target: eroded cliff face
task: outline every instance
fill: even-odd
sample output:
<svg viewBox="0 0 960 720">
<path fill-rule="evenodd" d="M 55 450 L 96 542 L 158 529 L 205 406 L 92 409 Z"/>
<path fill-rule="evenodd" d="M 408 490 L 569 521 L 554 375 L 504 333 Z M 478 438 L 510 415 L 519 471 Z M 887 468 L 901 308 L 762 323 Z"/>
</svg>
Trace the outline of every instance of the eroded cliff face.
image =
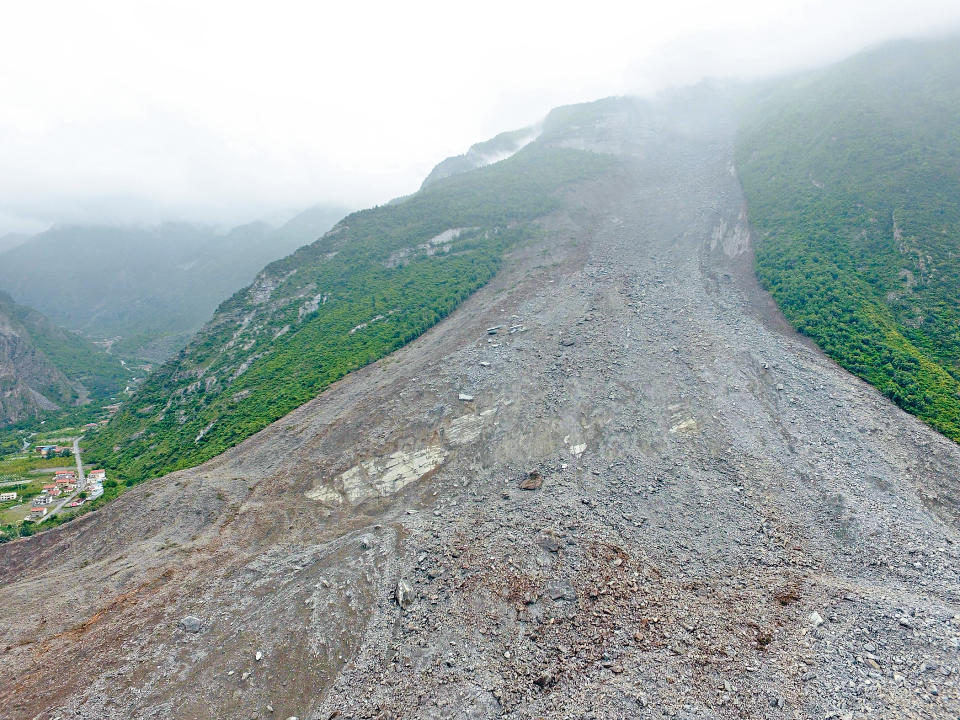
<svg viewBox="0 0 960 720">
<path fill-rule="evenodd" d="M 958 491 L 960 448 L 901 411 L 792 333 L 752 277 L 751 233 L 732 163 L 732 122 L 718 96 L 653 106 L 623 102 L 569 119 L 555 141 L 616 151 L 624 162 L 616 171 L 567 192 L 563 209 L 539 220 L 543 233 L 511 251 L 497 277 L 436 327 L 396 353 L 341 380 L 314 400 L 207 464 L 140 485 L 106 508 L 55 531 L 0 547 L 0 716 L 14 718 L 528 718 L 954 717 L 960 709 L 956 683 L 960 637 Z"/>
<path fill-rule="evenodd" d="M 0 426 L 18 421 L 34 415 L 41 411 L 56 409 L 59 402 L 76 397 L 76 391 L 66 377 L 30 341 L 28 333 L 15 321 L 0 310 Z"/>
</svg>

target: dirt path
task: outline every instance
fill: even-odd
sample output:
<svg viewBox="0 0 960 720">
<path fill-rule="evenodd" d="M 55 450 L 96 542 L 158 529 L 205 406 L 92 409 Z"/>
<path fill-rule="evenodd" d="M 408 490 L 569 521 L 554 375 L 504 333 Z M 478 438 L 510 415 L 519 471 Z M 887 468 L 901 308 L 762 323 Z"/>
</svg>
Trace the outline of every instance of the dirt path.
<svg viewBox="0 0 960 720">
<path fill-rule="evenodd" d="M 207 465 L 139 486 L 101 512 L 0 551 L 0 673 L 13 680 L 0 690 L 9 717 L 150 718 L 348 718 L 750 718 L 954 717 L 960 712 L 957 493 L 960 451 L 792 334 L 751 279 L 749 233 L 731 160 L 731 126 L 720 110 L 708 117 L 679 108 L 676 116 L 612 116 L 603 127 L 605 150 L 618 141 L 631 157 L 621 172 L 572 194 L 565 211 L 545 220 L 546 236 L 513 252 L 500 275 L 448 319 L 406 348 L 348 378 L 266 430 Z M 188 614 L 201 620 L 197 634 L 177 626 Z"/>
</svg>

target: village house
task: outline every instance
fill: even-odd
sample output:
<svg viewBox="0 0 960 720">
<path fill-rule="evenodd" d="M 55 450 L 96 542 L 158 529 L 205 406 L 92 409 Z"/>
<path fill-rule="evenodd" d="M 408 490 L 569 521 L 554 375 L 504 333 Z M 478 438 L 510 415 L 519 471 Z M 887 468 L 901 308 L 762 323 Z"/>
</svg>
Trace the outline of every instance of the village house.
<svg viewBox="0 0 960 720">
<path fill-rule="evenodd" d="M 96 469 L 90 471 L 87 475 L 88 479 L 92 482 L 103 482 L 106 478 L 106 471 L 102 469 Z"/>
<path fill-rule="evenodd" d="M 37 497 L 33 500 L 33 505 L 38 507 L 48 505 L 52 503 L 53 497 L 49 495 L 41 495 Z"/>
<path fill-rule="evenodd" d="M 60 457 L 65 457 L 73 454 L 73 450 L 72 446 L 46 445 L 44 446 L 36 446 L 36 450 L 43 458 Z"/>
<path fill-rule="evenodd" d="M 34 507 L 30 509 L 30 514 L 29 516 L 31 520 L 45 517 L 49 510 L 45 507 Z"/>
<path fill-rule="evenodd" d="M 90 500 L 94 500 L 101 496 L 104 492 L 103 485 L 98 483 L 94 483 L 89 487 L 88 491 Z"/>
<path fill-rule="evenodd" d="M 18 496 L 17 492 L 0 492 L 0 502 L 6 502 L 16 500 Z"/>
<path fill-rule="evenodd" d="M 76 472 L 72 470 L 67 470 L 65 471 L 57 471 L 54 476 L 54 480 L 59 481 L 62 479 L 67 479 L 75 482 L 77 478 Z"/>
</svg>

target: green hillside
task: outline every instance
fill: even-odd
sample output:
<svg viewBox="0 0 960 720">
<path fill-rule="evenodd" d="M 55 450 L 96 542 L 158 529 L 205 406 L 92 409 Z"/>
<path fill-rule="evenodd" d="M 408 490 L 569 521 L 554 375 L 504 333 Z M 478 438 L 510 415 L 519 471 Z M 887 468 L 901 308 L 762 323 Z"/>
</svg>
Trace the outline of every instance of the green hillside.
<svg viewBox="0 0 960 720">
<path fill-rule="evenodd" d="M 45 316 L 33 309 L 16 303 L 7 293 L 0 292 L 0 314 L 24 342 L 39 351 L 41 360 L 50 364 L 65 377 L 68 383 L 50 383 L 43 387 L 35 388 L 55 403 L 62 406 L 73 404 L 82 398 L 77 388 L 82 385 L 93 399 L 104 399 L 116 394 L 123 389 L 130 375 L 116 358 L 79 336 L 53 324 Z"/>
<path fill-rule="evenodd" d="M 756 250 L 756 272 L 796 329 L 812 338 L 839 364 L 876 386 L 892 400 L 954 440 L 960 440 L 960 94 L 960 39 L 926 42 L 898 42 L 858 56 L 825 70 L 770 84 L 745 100 L 737 150 L 738 166 L 753 223 L 759 234 Z"/>
<path fill-rule="evenodd" d="M 291 411 L 346 374 L 385 355 L 426 331 L 493 276 L 505 250 L 535 231 L 530 221 L 558 207 L 563 187 L 610 169 L 613 159 L 586 152 L 533 145 L 503 162 L 438 181 L 403 201 L 349 215 L 323 238 L 262 270 L 253 284 L 223 303 L 210 321 L 180 354 L 156 370 L 117 416 L 88 445 L 89 456 L 132 482 L 206 461 Z"/>
</svg>

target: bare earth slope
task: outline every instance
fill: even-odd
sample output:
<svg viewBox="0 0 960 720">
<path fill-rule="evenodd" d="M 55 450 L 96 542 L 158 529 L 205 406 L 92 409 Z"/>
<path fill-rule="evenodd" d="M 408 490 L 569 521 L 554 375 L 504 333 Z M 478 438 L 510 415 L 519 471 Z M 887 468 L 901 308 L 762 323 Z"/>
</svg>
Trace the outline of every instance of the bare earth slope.
<svg viewBox="0 0 960 720">
<path fill-rule="evenodd" d="M 0 547 L 0 715 L 6 718 L 753 718 L 956 717 L 960 712 L 957 500 L 960 448 L 907 415 L 790 332 L 752 280 L 750 236 L 732 163 L 731 126 L 719 108 L 682 115 L 675 133 L 658 116 L 626 113 L 606 116 L 603 147 L 630 151 L 624 170 L 571 195 L 566 211 L 544 219 L 545 238 L 513 251 L 500 274 L 445 321 L 401 351 L 344 379 L 306 405 L 214 461 L 139 486 L 103 510 L 55 531 Z M 180 626 L 186 615 L 200 620 L 199 633 Z"/>
</svg>

